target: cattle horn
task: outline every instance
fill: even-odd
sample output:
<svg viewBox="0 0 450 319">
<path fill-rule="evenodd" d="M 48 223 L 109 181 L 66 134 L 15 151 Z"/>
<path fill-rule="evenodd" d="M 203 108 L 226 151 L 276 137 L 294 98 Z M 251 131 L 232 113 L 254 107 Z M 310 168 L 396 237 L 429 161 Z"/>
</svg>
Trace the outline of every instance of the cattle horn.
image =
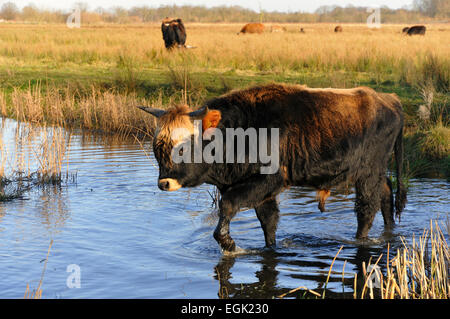
<svg viewBox="0 0 450 319">
<path fill-rule="evenodd" d="M 194 119 L 202 119 L 208 112 L 208 108 L 209 107 L 205 106 L 204 107 L 195 111 L 188 113 L 189 117 L 190 117 Z"/>
<path fill-rule="evenodd" d="M 151 114 L 157 118 L 158 118 L 164 115 L 167 111 L 150 107 L 144 106 L 136 106 L 140 109 L 146 112 Z"/>
</svg>

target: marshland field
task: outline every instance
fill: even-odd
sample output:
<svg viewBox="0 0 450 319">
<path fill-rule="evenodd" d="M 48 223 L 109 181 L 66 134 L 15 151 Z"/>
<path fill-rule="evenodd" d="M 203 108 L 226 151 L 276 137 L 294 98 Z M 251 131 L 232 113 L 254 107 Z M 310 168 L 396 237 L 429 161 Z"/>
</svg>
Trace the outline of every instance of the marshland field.
<svg viewBox="0 0 450 319">
<path fill-rule="evenodd" d="M 151 134 L 152 120 L 145 117 L 134 106 L 141 102 L 162 107 L 185 101 L 194 108 L 207 99 L 231 90 L 273 81 L 305 84 L 311 87 L 329 87 L 346 88 L 358 86 L 369 86 L 379 91 L 396 93 L 401 99 L 407 119 L 406 140 L 408 173 L 412 176 L 449 176 L 449 107 L 450 65 L 448 41 L 450 30 L 449 24 L 430 24 L 426 36 L 406 36 L 401 33 L 402 25 L 384 25 L 380 28 L 368 28 L 366 24 L 344 24 L 344 33 L 333 33 L 335 24 L 284 24 L 288 32 L 241 35 L 236 35 L 242 24 L 187 23 L 187 43 L 196 48 L 169 52 L 164 48 L 159 24 L 149 24 L 84 26 L 79 29 L 70 29 L 64 24 L 0 24 L 0 109 L 3 116 L 25 121 L 91 129 L 127 134 L 145 130 Z M 299 33 L 300 27 L 304 27 L 305 33 Z"/>
<path fill-rule="evenodd" d="M 448 278 L 449 187 L 450 171 L 450 23 L 429 23 L 425 37 L 402 35 L 403 24 L 384 24 L 378 29 L 362 24 L 342 23 L 343 33 L 334 33 L 335 23 L 285 23 L 286 32 L 237 35 L 243 23 L 185 23 L 188 44 L 196 48 L 167 51 L 163 46 L 160 23 L 111 24 L 91 24 L 72 29 L 62 24 L 0 23 L 0 234 L 0 297 L 95 298 L 309 298 L 448 298 L 450 294 Z M 405 169 L 409 200 L 401 220 L 392 233 L 384 233 L 381 213 L 377 216 L 371 231 L 372 242 L 361 245 L 353 238 L 356 227 L 352 192 L 339 191 L 330 197 L 327 213 L 319 213 L 313 189 L 291 189 L 280 196 L 281 213 L 277 251 L 263 251 L 264 239 L 253 210 L 241 212 L 231 223 L 238 244 L 255 252 L 237 257 L 223 257 L 212 235 L 217 219 L 214 190 L 207 186 L 168 193 L 160 192 L 157 186 L 158 167 L 150 148 L 155 120 L 135 107 L 142 104 L 163 108 L 185 102 L 195 109 L 208 99 L 232 90 L 270 82 L 298 83 L 314 87 L 346 88 L 368 86 L 380 92 L 396 93 L 402 102 L 405 114 Z M 373 292 L 367 285 L 369 263 L 381 265 L 385 286 Z M 69 264 L 81 268 L 80 288 L 69 283 Z M 47 267 L 43 276 L 43 259 Z"/>
</svg>

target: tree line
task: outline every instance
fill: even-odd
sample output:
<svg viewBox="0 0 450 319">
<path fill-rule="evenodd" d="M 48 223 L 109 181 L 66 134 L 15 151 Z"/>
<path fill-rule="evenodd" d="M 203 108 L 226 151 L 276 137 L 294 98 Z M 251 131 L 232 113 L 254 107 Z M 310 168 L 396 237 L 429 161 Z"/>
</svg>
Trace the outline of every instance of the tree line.
<svg viewBox="0 0 450 319">
<path fill-rule="evenodd" d="M 211 23 L 256 22 L 301 23 L 340 22 L 365 23 L 369 14 L 367 8 L 350 6 L 345 7 L 335 6 L 321 6 L 314 13 L 300 12 L 267 12 L 263 10 L 258 12 L 238 6 L 223 6 L 208 8 L 201 6 L 182 5 L 162 6 L 156 8 L 145 6 L 135 7 L 128 9 L 117 7 L 106 9 L 100 7 L 91 9 L 86 3 L 77 3 L 71 11 L 41 9 L 32 4 L 19 8 L 12 2 L 6 2 L 0 8 L 0 19 L 8 21 L 19 21 L 37 23 L 64 23 L 69 15 L 77 8 L 81 11 L 81 22 L 85 24 L 106 23 L 135 23 L 158 22 L 166 16 L 181 17 L 186 22 L 207 22 Z M 380 7 L 381 23 L 420 23 L 436 21 L 443 22 L 448 22 L 450 18 L 450 0 L 414 0 L 410 8 L 392 9 Z"/>
</svg>

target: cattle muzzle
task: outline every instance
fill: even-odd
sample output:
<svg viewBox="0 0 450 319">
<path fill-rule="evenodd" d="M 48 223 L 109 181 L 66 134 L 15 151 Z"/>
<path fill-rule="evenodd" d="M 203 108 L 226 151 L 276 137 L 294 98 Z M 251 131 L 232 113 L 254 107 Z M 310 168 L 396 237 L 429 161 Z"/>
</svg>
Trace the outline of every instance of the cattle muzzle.
<svg viewBox="0 0 450 319">
<path fill-rule="evenodd" d="M 158 186 L 161 190 L 166 191 L 173 191 L 177 190 L 183 186 L 175 179 L 169 178 L 165 178 L 163 179 L 159 179 L 158 182 Z"/>
</svg>

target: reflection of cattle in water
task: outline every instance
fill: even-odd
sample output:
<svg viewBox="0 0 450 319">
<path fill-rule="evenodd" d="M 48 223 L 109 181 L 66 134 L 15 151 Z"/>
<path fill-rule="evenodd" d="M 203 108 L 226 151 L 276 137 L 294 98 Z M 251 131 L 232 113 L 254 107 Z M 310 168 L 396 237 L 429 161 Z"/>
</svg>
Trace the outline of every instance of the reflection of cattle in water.
<svg viewBox="0 0 450 319">
<path fill-rule="evenodd" d="M 159 165 L 159 175 L 158 186 L 161 190 L 170 191 L 185 187 L 193 187 L 206 183 L 217 186 L 220 192 L 219 219 L 214 236 L 224 251 L 236 251 L 236 245 L 229 232 L 230 221 L 242 207 L 253 207 L 264 231 L 266 246 L 275 246 L 275 236 L 279 215 L 279 209 L 276 196 L 289 186 L 308 186 L 319 190 L 319 196 L 325 200 L 330 189 L 351 181 L 355 186 L 356 195 L 355 208 L 358 225 L 356 236 L 360 240 L 367 237 L 376 213 L 381 208 L 386 227 L 394 225 L 394 207 L 399 216 L 406 202 L 406 193 L 402 183 L 398 182 L 394 204 L 391 185 L 386 185 L 386 172 L 391 154 L 394 150 L 397 172 L 397 180 L 401 182 L 403 154 L 402 149 L 403 114 L 400 102 L 395 95 L 380 93 L 365 87 L 350 89 L 313 89 L 298 85 L 271 84 L 232 92 L 211 100 L 195 112 L 184 106 L 163 110 L 140 107 L 158 118 L 156 133 L 153 143 L 153 149 Z M 189 144 L 191 150 L 199 148 L 194 143 L 194 120 L 200 120 L 204 129 L 215 128 L 221 131 L 222 136 L 227 136 L 227 129 L 240 128 L 244 130 L 253 129 L 257 132 L 265 128 L 277 128 L 279 133 L 275 137 L 266 135 L 266 142 L 277 145 L 278 170 L 272 173 L 262 173 L 261 169 L 266 168 L 261 159 L 250 162 L 247 148 L 243 163 L 221 159 L 211 162 L 179 161 L 172 160 L 173 154 L 179 154 L 174 147 L 181 141 Z M 184 137 L 175 138 L 173 132 L 180 128 L 186 129 Z M 220 151 L 214 149 L 215 155 L 228 153 L 219 142 Z M 210 143 L 203 143 L 201 147 L 211 150 Z M 236 158 L 239 150 L 233 150 Z"/>
<path fill-rule="evenodd" d="M 339 32 L 343 32 L 343 30 L 342 26 L 336 26 L 334 30 L 334 32 L 337 32 L 335 33 Z"/>
<path fill-rule="evenodd" d="M 426 29 L 426 27 L 422 25 L 411 26 L 407 31 L 407 34 L 411 36 L 412 35 L 425 35 Z"/>
<path fill-rule="evenodd" d="M 171 49 L 175 47 L 175 46 L 180 47 L 185 47 L 186 37 L 186 33 L 184 25 L 181 19 L 166 18 L 162 21 L 161 28 L 166 49 Z"/>
<path fill-rule="evenodd" d="M 239 35 L 241 33 L 245 34 L 248 33 L 256 33 L 260 34 L 264 32 L 265 28 L 264 24 L 260 23 L 249 23 L 245 25 L 244 25 L 240 31 L 240 32 L 236 33 Z"/>
<path fill-rule="evenodd" d="M 250 299 L 291 298 L 305 299 L 307 297 L 315 298 L 326 295 L 330 298 L 337 298 L 342 299 L 353 298 L 356 292 L 359 297 L 363 289 L 367 287 L 367 273 L 365 265 L 369 264 L 374 255 L 380 255 L 385 252 L 382 247 L 362 245 L 356 245 L 354 257 L 348 261 L 357 272 L 357 276 L 347 276 L 343 277 L 344 273 L 336 273 L 327 278 L 327 272 L 322 270 L 329 268 L 324 252 L 317 252 L 317 247 L 321 247 L 320 238 L 307 236 L 288 237 L 287 243 L 292 242 L 294 249 L 287 244 L 289 251 L 281 251 L 263 250 L 255 254 L 255 258 L 251 260 L 252 267 L 261 267 L 246 277 L 232 275 L 240 272 L 239 266 L 242 267 L 242 261 L 238 259 L 237 268 L 235 256 L 223 256 L 219 262 L 214 268 L 214 278 L 218 283 L 218 297 L 222 299 Z M 334 242 L 327 236 L 323 246 L 334 247 L 333 255 L 328 256 L 330 261 L 342 243 L 339 239 Z M 312 288 L 302 287 L 292 289 L 292 280 L 311 283 Z M 331 278 L 330 282 L 342 282 L 342 291 L 322 284 Z M 300 252 L 305 248 L 314 250 L 316 258 Z M 382 269 L 385 265 L 384 258 L 378 264 Z M 297 247 L 301 248 L 297 254 Z M 317 284 L 317 288 L 313 287 Z"/>
<path fill-rule="evenodd" d="M 272 34 L 274 32 L 283 32 L 287 31 L 286 27 L 278 25 L 273 25 L 271 26 L 271 30 Z"/>
</svg>

